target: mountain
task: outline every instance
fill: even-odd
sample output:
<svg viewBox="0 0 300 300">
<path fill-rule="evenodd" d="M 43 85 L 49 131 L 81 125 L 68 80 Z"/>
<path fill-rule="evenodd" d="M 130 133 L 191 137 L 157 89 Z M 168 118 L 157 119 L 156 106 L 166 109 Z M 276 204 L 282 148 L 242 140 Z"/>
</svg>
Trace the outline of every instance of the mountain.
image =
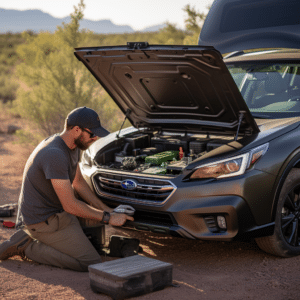
<svg viewBox="0 0 300 300">
<path fill-rule="evenodd" d="M 35 32 L 43 31 L 47 31 L 54 32 L 57 25 L 61 25 L 62 22 L 68 23 L 70 21 L 70 17 L 60 18 L 56 18 L 47 13 L 40 10 L 27 10 L 23 11 L 17 10 L 9 10 L 0 8 L 0 33 L 11 32 L 15 33 L 22 32 L 27 30 L 31 30 Z M 104 20 L 94 21 L 86 19 L 82 19 L 80 23 L 80 29 L 87 29 L 92 31 L 96 33 L 131 33 L 135 31 L 129 26 L 127 25 L 117 25 L 113 23 L 109 20 Z M 155 31 L 163 27 L 165 25 L 156 25 L 144 29 L 143 32 L 150 31 Z"/>
<path fill-rule="evenodd" d="M 156 25 L 144 28 L 142 31 L 143 32 L 151 32 L 158 31 L 166 26 L 166 24 L 158 24 L 160 25 Z"/>
</svg>

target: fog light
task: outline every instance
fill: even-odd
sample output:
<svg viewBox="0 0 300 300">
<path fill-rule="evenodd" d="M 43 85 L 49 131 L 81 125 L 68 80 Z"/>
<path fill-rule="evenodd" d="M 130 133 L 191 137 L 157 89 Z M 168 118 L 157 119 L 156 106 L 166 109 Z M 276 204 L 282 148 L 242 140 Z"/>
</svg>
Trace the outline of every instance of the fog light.
<svg viewBox="0 0 300 300">
<path fill-rule="evenodd" d="M 227 229 L 226 220 L 224 216 L 217 216 L 217 222 L 220 229 Z"/>
</svg>

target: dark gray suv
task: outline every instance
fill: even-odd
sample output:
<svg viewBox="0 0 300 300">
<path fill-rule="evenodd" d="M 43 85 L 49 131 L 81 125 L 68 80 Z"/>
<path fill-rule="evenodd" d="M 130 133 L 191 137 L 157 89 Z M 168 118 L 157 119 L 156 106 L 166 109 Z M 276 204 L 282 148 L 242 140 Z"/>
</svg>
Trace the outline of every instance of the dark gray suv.
<svg viewBox="0 0 300 300">
<path fill-rule="evenodd" d="M 279 256 L 287 257 L 300 254 L 300 230 L 299 226 L 300 206 L 300 50 L 278 49 L 245 53 L 241 50 L 253 48 L 295 48 L 300 45 L 299 22 L 294 17 L 299 1 L 246 1 L 214 1 L 200 35 L 199 46 L 175 46 L 149 45 L 145 43 L 130 43 L 126 46 L 77 48 L 75 53 L 119 106 L 133 126 L 112 134 L 95 142 L 83 155 L 81 165 L 83 176 L 101 200 L 113 208 L 121 204 L 131 204 L 136 210 L 133 222 L 126 223 L 126 227 L 195 239 L 227 241 L 254 238 L 261 249 Z M 276 15 L 284 6 L 285 12 L 279 22 L 269 11 Z M 263 22 L 257 16 L 261 11 L 265 11 Z M 223 60 L 222 54 L 236 51 Z M 253 13 L 253 19 L 247 16 Z"/>
</svg>

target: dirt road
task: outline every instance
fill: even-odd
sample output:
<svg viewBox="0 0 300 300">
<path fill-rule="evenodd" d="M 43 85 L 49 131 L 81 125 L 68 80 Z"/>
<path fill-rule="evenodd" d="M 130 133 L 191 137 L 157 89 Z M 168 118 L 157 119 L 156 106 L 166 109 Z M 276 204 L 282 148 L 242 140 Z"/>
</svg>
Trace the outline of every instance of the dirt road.
<svg viewBox="0 0 300 300">
<path fill-rule="evenodd" d="M 203 242 L 136 232 L 117 230 L 107 227 L 107 236 L 111 234 L 131 235 L 140 238 L 144 251 L 143 255 L 168 262 L 173 264 L 173 282 L 179 287 L 169 287 L 157 292 L 139 297 L 138 299 L 190 299 L 287 299 L 300 299 L 300 257 L 282 259 L 262 252 L 255 243 L 237 242 L 228 243 L 216 242 Z M 0 299 L 112 299 L 102 294 L 95 294 L 90 290 L 88 273 L 81 273 L 38 264 L 31 262 L 24 262 L 17 256 L 6 261 L 0 262 Z M 0 204 L 17 202 L 19 192 L 22 179 L 22 173 L 27 158 L 33 147 L 23 146 L 15 143 L 16 137 L 2 133 L 0 137 Z M 24 126 L 22 119 L 16 119 L 6 113 L 0 112 L 0 132 L 5 131 L 9 124 Z M 0 243 L 6 239 L 12 234 L 13 230 L 0 228 Z"/>
</svg>

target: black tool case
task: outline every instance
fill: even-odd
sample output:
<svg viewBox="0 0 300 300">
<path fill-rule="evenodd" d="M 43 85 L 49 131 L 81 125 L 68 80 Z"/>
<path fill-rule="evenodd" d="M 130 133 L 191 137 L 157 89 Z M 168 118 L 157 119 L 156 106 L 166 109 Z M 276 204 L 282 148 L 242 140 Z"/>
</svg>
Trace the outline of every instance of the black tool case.
<svg viewBox="0 0 300 300">
<path fill-rule="evenodd" d="M 109 295 L 115 300 L 123 299 L 129 297 L 137 296 L 163 289 L 163 288 L 172 284 L 172 275 L 173 265 L 169 263 L 164 262 L 154 259 L 138 255 L 132 256 L 98 264 L 90 265 L 89 270 L 90 284 L 93 291 L 97 293 L 103 293 Z"/>
</svg>

